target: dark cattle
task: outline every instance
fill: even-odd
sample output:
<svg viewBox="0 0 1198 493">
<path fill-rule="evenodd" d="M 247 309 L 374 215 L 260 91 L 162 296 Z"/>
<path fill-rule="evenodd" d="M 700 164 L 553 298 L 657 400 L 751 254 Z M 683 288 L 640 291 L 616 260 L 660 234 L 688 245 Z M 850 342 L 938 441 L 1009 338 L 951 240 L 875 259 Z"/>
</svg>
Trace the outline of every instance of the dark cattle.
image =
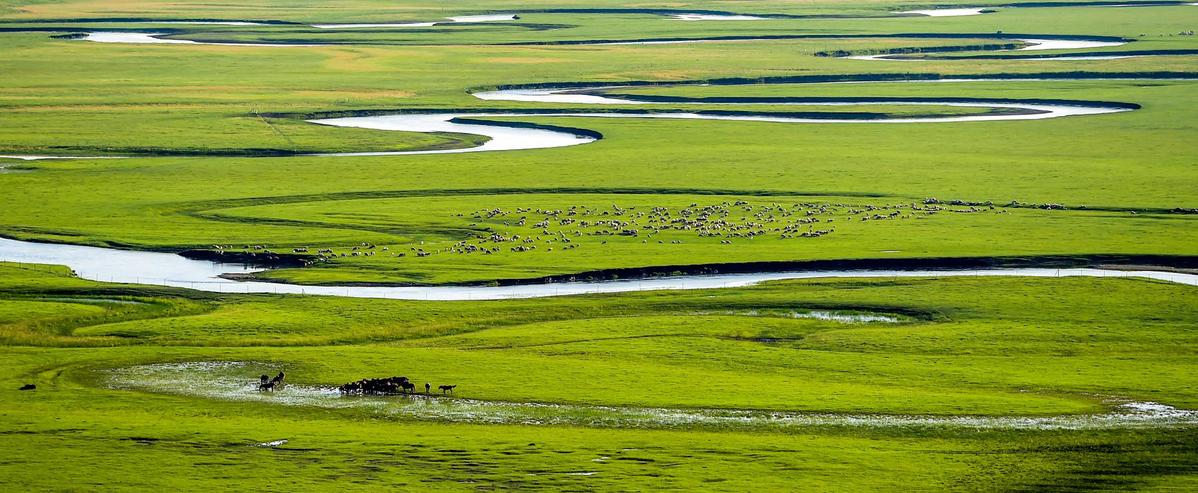
<svg viewBox="0 0 1198 493">
<path fill-rule="evenodd" d="M 391 395 L 399 393 L 404 394 L 415 394 L 417 386 L 408 377 L 394 376 L 396 377 L 363 379 L 338 386 L 338 391 L 343 395 Z M 457 385 L 442 385 L 437 387 L 444 394 L 453 392 Z M 432 384 L 425 382 L 425 394 L 431 394 Z M 276 383 L 272 379 L 271 383 Z M 279 382 L 283 381 L 279 378 Z"/>
<path fill-rule="evenodd" d="M 34 390 L 36 389 L 36 385 L 32 384 L 26 384 L 18 389 L 23 391 Z"/>
<path fill-rule="evenodd" d="M 258 391 L 269 392 L 282 388 L 284 383 L 285 375 L 282 371 L 278 375 L 272 378 L 265 374 L 261 375 L 259 380 Z"/>
<path fill-rule="evenodd" d="M 368 379 L 363 379 L 358 381 L 347 383 L 338 387 L 339 392 L 343 394 L 380 395 L 386 395 L 400 393 L 414 393 L 416 385 L 410 381 L 407 377 L 388 377 L 390 378 Z"/>
</svg>

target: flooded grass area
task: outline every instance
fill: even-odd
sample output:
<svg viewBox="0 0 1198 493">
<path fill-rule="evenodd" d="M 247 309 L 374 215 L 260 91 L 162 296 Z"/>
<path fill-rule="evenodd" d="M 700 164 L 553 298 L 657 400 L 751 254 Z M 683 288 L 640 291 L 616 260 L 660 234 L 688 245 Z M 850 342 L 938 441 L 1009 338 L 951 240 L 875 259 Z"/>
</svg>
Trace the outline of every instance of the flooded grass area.
<svg viewBox="0 0 1198 493">
<path fill-rule="evenodd" d="M 758 317 L 778 317 L 798 319 L 811 319 L 836 322 L 846 324 L 869 323 L 882 323 L 891 324 L 907 322 L 914 320 L 909 317 L 897 315 L 870 313 L 863 313 L 844 311 L 827 311 L 823 310 L 801 311 L 769 310 L 746 310 L 744 311 L 696 312 L 695 315 L 708 315 L 713 314 Z"/>
<path fill-rule="evenodd" d="M 318 387 L 290 384 L 278 391 L 266 392 L 257 389 L 256 375 L 269 370 L 270 365 L 248 362 L 191 362 L 147 365 L 110 370 L 107 384 L 113 388 L 184 395 L 204 398 L 258 402 L 277 405 L 364 409 L 379 415 L 409 419 L 472 423 L 582 426 L 624 428 L 712 427 L 716 428 L 781 430 L 808 427 L 857 427 L 934 428 L 1066 430 L 1184 426 L 1198 425 L 1198 411 L 1183 410 L 1153 402 L 1140 402 L 1111 398 L 1106 399 L 1111 410 L 1105 414 L 1035 417 L 864 415 L 727 409 L 633 408 L 544 403 L 483 401 L 416 393 L 391 396 L 346 396 L 333 387 Z"/>
</svg>

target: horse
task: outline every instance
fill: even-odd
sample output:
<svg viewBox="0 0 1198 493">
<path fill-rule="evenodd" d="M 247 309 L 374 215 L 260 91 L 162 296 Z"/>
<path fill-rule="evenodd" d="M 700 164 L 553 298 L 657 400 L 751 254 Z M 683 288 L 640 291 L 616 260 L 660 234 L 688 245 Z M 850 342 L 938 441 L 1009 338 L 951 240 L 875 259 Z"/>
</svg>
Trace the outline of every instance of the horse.
<svg viewBox="0 0 1198 493">
<path fill-rule="evenodd" d="M 416 385 L 407 380 L 403 380 L 399 382 L 403 392 L 408 393 L 414 393 Z"/>
<path fill-rule="evenodd" d="M 426 394 L 429 394 L 431 391 L 431 384 L 426 382 L 425 386 L 426 392 Z"/>
<path fill-rule="evenodd" d="M 443 393 L 444 394 L 448 392 L 453 392 L 457 385 L 441 385 L 438 387 Z"/>
</svg>

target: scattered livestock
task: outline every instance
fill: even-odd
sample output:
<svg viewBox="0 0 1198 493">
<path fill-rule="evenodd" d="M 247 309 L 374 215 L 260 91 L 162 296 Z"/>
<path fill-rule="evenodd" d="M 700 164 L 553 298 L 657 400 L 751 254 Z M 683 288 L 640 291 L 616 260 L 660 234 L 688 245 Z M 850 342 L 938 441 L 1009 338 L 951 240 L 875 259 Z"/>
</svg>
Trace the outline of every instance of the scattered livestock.
<svg viewBox="0 0 1198 493">
<path fill-rule="evenodd" d="M 1085 206 L 1068 207 L 1059 203 L 1026 203 L 1015 201 L 999 205 L 989 201 L 942 200 L 930 197 L 917 202 L 858 205 L 832 202 L 754 203 L 745 200 L 725 201 L 704 205 L 694 202 L 684 207 L 611 205 L 604 208 L 579 204 L 561 208 L 517 207 L 513 209 L 490 207 L 470 213 L 456 213 L 455 217 L 472 219 L 468 226 L 474 231 L 468 238 L 428 248 L 423 240 L 404 251 L 392 252 L 390 247 L 363 242 L 347 247 L 296 247 L 291 250 L 298 254 L 315 253 L 307 263 L 322 262 L 349 257 L 372 257 L 379 253 L 395 259 L 420 258 L 448 254 L 462 256 L 541 253 L 554 254 L 582 248 L 586 242 L 607 246 L 609 239 L 625 238 L 641 245 L 681 245 L 686 242 L 679 235 L 692 235 L 702 239 L 710 238 L 722 245 L 732 245 L 737 240 L 773 239 L 787 241 L 819 238 L 837 233 L 833 224 L 866 225 L 879 221 L 926 219 L 942 213 L 985 213 L 1004 214 L 1014 208 L 1050 210 L 1084 210 Z M 275 255 L 267 246 L 246 244 L 244 249 L 261 255 Z M 1191 214 L 1193 210 L 1179 209 L 1173 212 Z M 233 246 L 213 245 L 222 250 Z"/>
<path fill-rule="evenodd" d="M 453 392 L 457 385 L 441 385 L 438 387 L 442 392 L 444 394 L 448 392 Z"/>
<path fill-rule="evenodd" d="M 786 205 L 775 203 L 753 205 L 743 200 L 702 206 L 696 202 L 677 210 L 664 206 L 644 207 L 612 205 L 608 208 L 594 208 L 584 205 L 574 205 L 563 209 L 517 208 L 513 211 L 500 208 L 488 208 L 469 214 L 472 219 L 512 226 L 513 222 L 502 220 L 509 217 L 518 219 L 514 226 L 532 227 L 532 233 L 519 233 L 492 231 L 454 244 L 447 252 L 456 254 L 497 253 L 501 250 L 488 244 L 517 243 L 506 249 L 512 252 L 530 252 L 539 249 L 534 243 L 542 244 L 546 252 L 580 248 L 579 242 L 586 237 L 614 237 L 639 238 L 642 245 L 659 235 L 683 233 L 694 234 L 701 238 L 717 237 L 721 244 L 731 244 L 735 238 L 751 239 L 767 236 L 783 239 L 820 237 L 835 232 L 834 228 L 815 228 L 820 223 L 831 223 L 835 214 L 850 206 L 842 204 L 795 203 Z M 685 242 L 681 239 L 656 239 L 657 244 L 681 245 Z M 904 203 L 892 206 L 863 206 L 868 210 L 910 207 Z M 895 218 L 901 215 L 892 213 L 885 218 Z"/>
<path fill-rule="evenodd" d="M 24 391 L 32 390 L 36 390 L 36 385 L 34 384 L 26 384 L 19 388 L 19 390 Z"/>
</svg>

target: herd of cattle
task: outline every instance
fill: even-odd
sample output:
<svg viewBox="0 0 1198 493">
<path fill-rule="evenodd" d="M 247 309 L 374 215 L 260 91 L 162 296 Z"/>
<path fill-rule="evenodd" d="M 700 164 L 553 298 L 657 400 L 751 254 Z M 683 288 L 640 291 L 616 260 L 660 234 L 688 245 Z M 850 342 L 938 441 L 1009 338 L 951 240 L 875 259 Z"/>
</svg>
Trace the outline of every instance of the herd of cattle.
<svg viewBox="0 0 1198 493">
<path fill-rule="evenodd" d="M 395 377 L 362 379 L 357 381 L 347 383 L 337 387 L 341 395 L 381 395 L 416 394 L 416 385 L 407 377 L 397 376 Z M 264 392 L 271 392 L 282 389 L 285 381 L 285 373 L 281 372 L 276 376 L 272 378 L 268 375 L 261 375 L 258 390 Z M 436 388 L 444 394 L 453 392 L 457 385 L 440 385 Z M 429 383 L 424 383 L 425 394 L 430 394 L 433 386 Z"/>
<path fill-rule="evenodd" d="M 416 393 L 416 385 L 407 377 L 397 376 L 395 377 L 364 379 L 347 383 L 337 388 L 343 395 L 379 395 L 412 394 Z M 457 385 L 441 385 L 437 388 L 444 394 L 453 391 Z M 424 383 L 425 394 L 431 393 L 432 384 Z"/>
</svg>

